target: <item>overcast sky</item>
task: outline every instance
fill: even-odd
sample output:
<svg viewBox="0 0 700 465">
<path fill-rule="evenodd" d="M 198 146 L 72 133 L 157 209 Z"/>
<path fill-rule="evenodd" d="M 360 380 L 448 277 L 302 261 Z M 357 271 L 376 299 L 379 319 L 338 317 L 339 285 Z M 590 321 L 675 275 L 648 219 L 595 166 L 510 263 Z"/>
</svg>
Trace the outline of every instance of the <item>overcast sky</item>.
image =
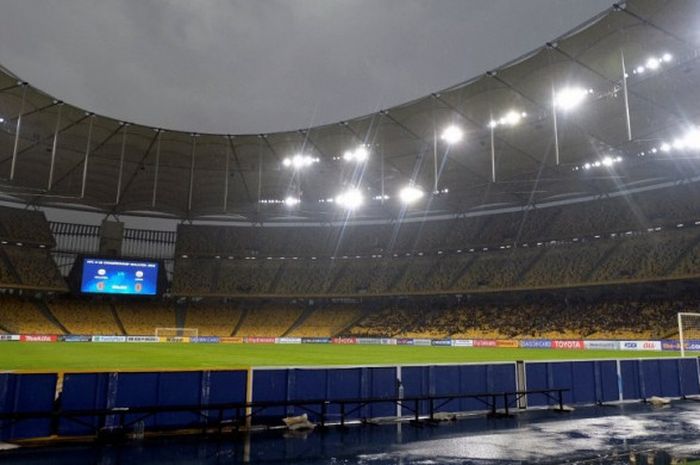
<svg viewBox="0 0 700 465">
<path fill-rule="evenodd" d="M 348 119 L 410 100 L 478 75 L 539 46 L 610 6 L 613 0 L 307 0 L 103 0 L 0 0 L 0 63 L 21 78 L 67 102 L 111 117 L 166 128 L 200 132 L 257 133 L 294 129 Z"/>
</svg>

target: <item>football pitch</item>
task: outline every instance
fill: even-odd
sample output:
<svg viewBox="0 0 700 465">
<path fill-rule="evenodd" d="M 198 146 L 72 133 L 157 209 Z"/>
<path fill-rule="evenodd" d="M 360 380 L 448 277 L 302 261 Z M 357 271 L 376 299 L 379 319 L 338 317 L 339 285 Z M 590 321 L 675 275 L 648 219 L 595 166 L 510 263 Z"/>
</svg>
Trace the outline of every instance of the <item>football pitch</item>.
<svg viewBox="0 0 700 465">
<path fill-rule="evenodd" d="M 175 370 L 224 369 L 271 366 L 367 365 L 454 363 L 489 362 L 527 360 L 563 360 L 586 359 L 658 357 L 679 356 L 677 352 L 610 351 L 602 350 L 554 350 L 544 349 L 498 348 L 429 347 L 376 345 L 342 345 L 204 344 L 156 343 L 152 344 L 120 343 L 23 343 L 8 342 L 0 344 L 0 371 L 34 371 L 39 372 L 84 371 Z"/>
</svg>

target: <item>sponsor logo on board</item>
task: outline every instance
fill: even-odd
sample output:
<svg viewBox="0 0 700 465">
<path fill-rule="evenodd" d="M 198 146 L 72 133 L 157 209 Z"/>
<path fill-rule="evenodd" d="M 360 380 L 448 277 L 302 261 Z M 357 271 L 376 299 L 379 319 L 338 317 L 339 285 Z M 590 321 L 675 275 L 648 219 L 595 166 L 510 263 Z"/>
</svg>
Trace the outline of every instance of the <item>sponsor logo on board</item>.
<svg viewBox="0 0 700 465">
<path fill-rule="evenodd" d="M 584 349 L 584 344 L 582 340 L 552 340 L 551 348 L 556 349 L 568 349 L 566 350 L 575 349 Z"/>
<path fill-rule="evenodd" d="M 551 339 L 526 339 L 520 341 L 520 347 L 525 348 L 551 348 Z"/>
<path fill-rule="evenodd" d="M 20 341 L 27 342 L 56 342 L 58 338 L 56 335 L 20 335 Z"/>
</svg>

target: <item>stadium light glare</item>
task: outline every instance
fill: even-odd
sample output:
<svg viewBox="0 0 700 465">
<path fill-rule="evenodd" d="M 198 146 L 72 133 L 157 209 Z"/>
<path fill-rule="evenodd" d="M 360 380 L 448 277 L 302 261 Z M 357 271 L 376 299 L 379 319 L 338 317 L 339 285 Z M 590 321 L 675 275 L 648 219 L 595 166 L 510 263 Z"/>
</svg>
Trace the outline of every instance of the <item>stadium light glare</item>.
<svg viewBox="0 0 700 465">
<path fill-rule="evenodd" d="M 444 129 L 441 135 L 441 139 L 450 145 L 458 143 L 463 139 L 464 134 L 461 128 L 455 125 L 451 125 Z"/>
<path fill-rule="evenodd" d="M 655 70 L 659 68 L 660 64 L 660 60 L 654 57 L 649 57 L 645 64 L 646 69 Z"/>
<path fill-rule="evenodd" d="M 593 90 L 588 89 L 588 90 L 581 87 L 568 87 L 563 89 L 562 89 L 555 94 L 554 105 L 558 108 L 564 111 L 568 111 L 573 109 L 580 105 Z"/>
<path fill-rule="evenodd" d="M 696 129 L 692 129 L 686 133 L 683 139 L 684 145 L 688 148 L 696 150 L 700 149 L 700 130 Z"/>
<path fill-rule="evenodd" d="M 321 160 L 319 158 L 315 158 L 308 155 L 300 154 L 296 154 L 291 157 L 286 157 L 282 162 L 285 167 L 292 168 L 296 170 L 305 168 L 315 163 L 317 163 Z"/>
<path fill-rule="evenodd" d="M 416 202 L 424 196 L 424 192 L 420 188 L 410 185 L 402 188 L 399 192 L 399 197 L 402 203 L 409 204 Z"/>
<path fill-rule="evenodd" d="M 663 152 L 669 152 L 671 148 L 670 144 L 666 143 L 662 143 L 659 149 Z"/>
<path fill-rule="evenodd" d="M 526 117 L 528 113 L 514 110 L 511 110 L 503 116 L 497 120 L 492 120 L 488 123 L 489 128 L 495 128 L 499 126 L 514 126 L 520 123 L 522 119 Z"/>
<path fill-rule="evenodd" d="M 357 208 L 363 204 L 364 200 L 363 194 L 360 190 L 355 188 L 351 188 L 335 197 L 335 202 L 341 206 L 349 210 L 353 210 Z"/>
<path fill-rule="evenodd" d="M 664 62 L 668 62 L 672 61 L 673 57 L 670 53 L 664 53 L 662 57 L 662 59 Z"/>
<path fill-rule="evenodd" d="M 369 157 L 369 151 L 364 145 L 360 145 L 354 150 L 346 150 L 342 158 L 346 161 L 351 162 L 355 162 L 360 163 L 366 161 Z"/>
<path fill-rule="evenodd" d="M 5 121 L 6 120 L 2 117 L 0 117 L 0 124 L 4 123 Z"/>
<path fill-rule="evenodd" d="M 284 199 L 284 204 L 289 207 L 292 207 L 297 205 L 300 203 L 300 199 L 297 197 L 289 196 Z"/>
</svg>

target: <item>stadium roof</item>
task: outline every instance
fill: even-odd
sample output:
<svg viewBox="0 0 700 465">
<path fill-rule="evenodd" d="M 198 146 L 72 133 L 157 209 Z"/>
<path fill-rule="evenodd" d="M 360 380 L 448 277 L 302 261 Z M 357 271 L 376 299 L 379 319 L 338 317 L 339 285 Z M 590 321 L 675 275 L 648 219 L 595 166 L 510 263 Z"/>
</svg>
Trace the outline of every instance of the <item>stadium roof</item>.
<svg viewBox="0 0 700 465">
<path fill-rule="evenodd" d="M 0 188 L 9 198 L 35 205 L 83 208 L 112 214 L 141 214 L 193 219 L 214 217 L 248 222 L 337 220 L 347 213 L 331 200 L 344 189 L 359 186 L 366 203 L 351 216 L 358 219 L 457 214 L 476 208 L 529 205 L 557 198 L 580 195 L 603 195 L 631 184 L 692 177 L 697 174 L 688 148 L 667 152 L 660 147 L 680 137 L 694 126 L 700 101 L 700 71 L 697 66 L 700 4 L 681 0 L 638 0 L 614 7 L 571 32 L 524 56 L 459 85 L 384 111 L 335 124 L 280 133 L 239 135 L 199 134 L 160 130 L 95 115 L 49 96 L 7 71 L 0 73 Z M 591 91 L 579 108 L 572 111 L 552 110 L 553 93 L 571 86 Z M 398 191 L 410 183 L 421 187 L 428 195 L 407 209 L 398 202 Z M 491 123 L 512 111 L 528 115 L 516 126 L 500 125 L 493 130 L 495 166 L 491 166 Z M 284 158 L 303 153 L 319 161 L 299 172 L 285 166 Z M 370 154 L 366 164 L 347 163 L 342 154 L 364 143 Z M 463 129 L 465 136 L 462 142 L 449 146 L 439 135 L 451 123 Z M 632 140 L 628 140 L 622 73 L 622 52 L 629 77 L 627 82 Z M 281 203 L 287 196 L 302 200 L 293 207 Z"/>
</svg>

